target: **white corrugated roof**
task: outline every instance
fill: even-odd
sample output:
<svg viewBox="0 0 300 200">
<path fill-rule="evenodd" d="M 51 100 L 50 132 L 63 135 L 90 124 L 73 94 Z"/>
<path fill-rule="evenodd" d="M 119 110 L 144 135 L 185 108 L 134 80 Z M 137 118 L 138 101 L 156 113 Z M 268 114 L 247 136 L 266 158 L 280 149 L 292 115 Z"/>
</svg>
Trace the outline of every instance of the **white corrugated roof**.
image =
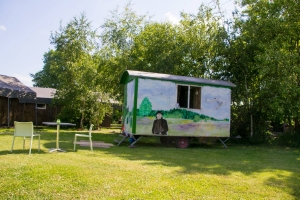
<svg viewBox="0 0 300 200">
<path fill-rule="evenodd" d="M 179 82 L 196 83 L 219 86 L 234 87 L 236 87 L 236 85 L 230 82 L 221 80 L 216 80 L 199 78 L 183 76 L 174 75 L 157 73 L 149 72 L 138 71 L 130 70 L 126 70 L 122 75 L 120 83 L 122 84 L 126 83 L 127 78 L 130 77 L 134 77 L 149 78 L 154 79 L 167 80 Z"/>
</svg>

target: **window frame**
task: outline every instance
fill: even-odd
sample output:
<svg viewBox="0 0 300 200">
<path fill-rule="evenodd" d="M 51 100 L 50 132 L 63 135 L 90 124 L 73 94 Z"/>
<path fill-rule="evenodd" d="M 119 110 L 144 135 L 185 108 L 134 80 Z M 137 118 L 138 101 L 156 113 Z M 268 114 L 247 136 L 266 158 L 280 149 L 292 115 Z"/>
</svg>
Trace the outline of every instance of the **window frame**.
<svg viewBox="0 0 300 200">
<path fill-rule="evenodd" d="M 202 87 L 198 85 L 182 84 L 176 84 L 177 99 L 176 101 L 178 108 L 192 109 L 197 110 L 201 110 L 202 105 L 201 101 L 202 95 Z M 199 88 L 199 108 L 195 107 L 197 108 L 192 107 L 194 108 L 189 107 L 191 106 L 190 99 L 191 101 L 191 87 L 198 88 Z M 180 106 L 179 93 L 179 89 L 180 85 L 182 87 L 187 87 L 187 100 L 186 98 L 187 103 L 187 107 L 184 107 Z"/>
<path fill-rule="evenodd" d="M 45 110 L 46 108 L 46 104 L 39 104 L 37 102 L 35 108 L 38 109 Z"/>
</svg>

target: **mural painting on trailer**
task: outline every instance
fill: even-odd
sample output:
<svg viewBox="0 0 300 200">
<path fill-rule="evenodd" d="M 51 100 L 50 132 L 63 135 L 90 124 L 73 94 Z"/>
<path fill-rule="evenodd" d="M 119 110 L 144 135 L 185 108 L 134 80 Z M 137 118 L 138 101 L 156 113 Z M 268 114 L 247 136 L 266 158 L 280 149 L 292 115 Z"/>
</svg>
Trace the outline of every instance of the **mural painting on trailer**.
<svg viewBox="0 0 300 200">
<path fill-rule="evenodd" d="M 132 80 L 125 85 L 125 114 L 124 127 L 126 132 L 141 135 L 152 135 L 153 126 L 157 116 L 157 112 L 160 112 L 167 123 L 168 128 L 167 133 L 168 136 L 205 137 L 229 137 L 230 133 L 230 113 L 231 91 L 229 87 L 223 87 L 204 84 L 186 83 L 178 83 L 173 81 L 141 78 L 136 80 Z M 135 131 L 132 130 L 135 124 Z"/>
</svg>

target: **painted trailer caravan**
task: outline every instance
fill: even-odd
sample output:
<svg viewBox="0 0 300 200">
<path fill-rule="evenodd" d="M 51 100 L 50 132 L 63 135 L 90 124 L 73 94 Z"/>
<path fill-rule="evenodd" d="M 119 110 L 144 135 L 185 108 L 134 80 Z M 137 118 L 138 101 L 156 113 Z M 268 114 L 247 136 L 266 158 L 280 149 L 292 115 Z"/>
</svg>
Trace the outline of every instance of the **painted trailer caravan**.
<svg viewBox="0 0 300 200">
<path fill-rule="evenodd" d="M 231 96 L 231 88 L 236 86 L 234 84 L 226 81 L 204 79 L 156 73 L 138 71 L 126 70 L 122 75 L 120 83 L 124 85 L 124 97 L 122 123 L 123 123 L 123 131 L 120 138 L 116 139 L 118 145 L 127 137 L 131 137 L 133 141 L 132 146 L 143 137 L 152 136 L 160 137 L 161 143 L 168 143 L 174 141 L 178 148 L 187 148 L 190 143 L 190 139 L 196 138 L 200 141 L 211 139 L 229 138 L 230 134 Z M 220 140 L 223 144 L 226 147 L 225 143 Z"/>
</svg>

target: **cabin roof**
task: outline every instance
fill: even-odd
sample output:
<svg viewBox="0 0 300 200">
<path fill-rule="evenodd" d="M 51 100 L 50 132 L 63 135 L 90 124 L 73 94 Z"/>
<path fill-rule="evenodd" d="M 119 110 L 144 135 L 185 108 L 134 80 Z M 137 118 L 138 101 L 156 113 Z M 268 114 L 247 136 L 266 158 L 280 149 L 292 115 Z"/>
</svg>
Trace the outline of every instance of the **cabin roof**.
<svg viewBox="0 0 300 200">
<path fill-rule="evenodd" d="M 48 88 L 36 87 L 31 87 L 29 88 L 36 92 L 37 96 L 35 97 L 40 98 L 52 98 L 50 99 L 54 98 L 55 92 L 56 94 L 56 89 L 52 88 Z"/>
<path fill-rule="evenodd" d="M 20 98 L 19 101 L 21 103 L 29 103 L 46 104 L 51 104 L 52 99 L 53 99 L 56 92 L 56 89 L 52 88 L 48 88 L 34 87 L 28 87 L 35 92 L 36 92 L 36 98 L 34 99 L 28 99 Z"/>
<path fill-rule="evenodd" d="M 9 76 L 4 75 L 0 75 L 0 96 L 11 98 L 23 98 L 32 99 L 36 98 L 36 92 L 32 90 L 17 79 L 17 78 Z"/>
<path fill-rule="evenodd" d="M 131 80 L 136 77 L 140 78 L 144 78 L 155 79 L 171 81 L 180 82 L 193 83 L 210 85 L 228 87 L 236 87 L 236 85 L 232 83 L 227 81 L 217 80 L 208 79 L 198 78 L 183 76 L 174 75 L 157 73 L 149 72 L 137 71 L 131 70 L 127 70 L 123 72 L 120 82 L 120 84 L 125 84 L 129 82 Z"/>
</svg>

